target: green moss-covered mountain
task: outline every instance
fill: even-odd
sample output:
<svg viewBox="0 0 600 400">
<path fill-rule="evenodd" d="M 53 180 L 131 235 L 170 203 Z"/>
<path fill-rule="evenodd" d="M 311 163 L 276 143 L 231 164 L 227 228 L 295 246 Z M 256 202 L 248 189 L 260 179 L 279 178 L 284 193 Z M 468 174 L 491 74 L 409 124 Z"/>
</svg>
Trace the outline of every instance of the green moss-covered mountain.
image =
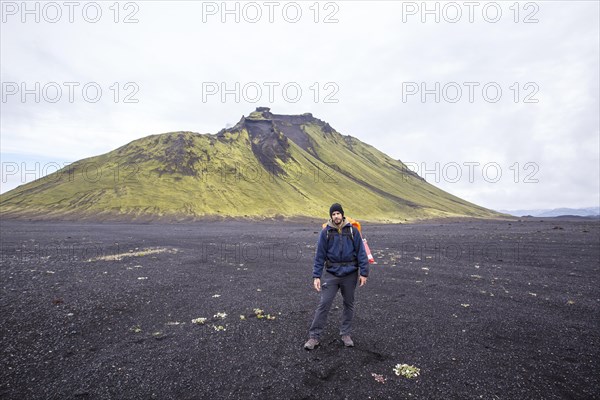
<svg viewBox="0 0 600 400">
<path fill-rule="evenodd" d="M 341 135 L 328 124 L 308 114 L 296 115 L 275 115 L 267 108 L 260 107 L 232 127 L 215 134 L 201 134 L 190 132 L 173 132 L 144 137 L 105 154 L 78 161 L 59 171 L 30 183 L 22 185 L 0 196 L 0 217 L 45 219 L 113 219 L 134 220 L 211 218 L 215 216 L 261 218 L 286 217 L 326 217 L 329 205 L 334 202 L 341 202 L 348 214 L 362 220 L 395 222 L 436 217 L 499 217 L 498 213 L 470 203 L 437 188 L 406 168 L 404 164 L 354 137 Z"/>
</svg>

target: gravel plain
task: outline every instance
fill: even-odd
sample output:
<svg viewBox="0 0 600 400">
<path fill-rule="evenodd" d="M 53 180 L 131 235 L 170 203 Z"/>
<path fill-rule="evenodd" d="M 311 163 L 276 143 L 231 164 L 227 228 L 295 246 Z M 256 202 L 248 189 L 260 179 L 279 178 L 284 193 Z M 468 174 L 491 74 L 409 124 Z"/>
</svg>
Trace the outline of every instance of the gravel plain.
<svg viewBox="0 0 600 400">
<path fill-rule="evenodd" d="M 389 225 L 364 224 L 363 229 L 376 260 L 366 286 L 358 289 L 353 334 L 355 348 L 344 348 L 337 334 L 342 304 L 338 294 L 321 346 L 310 352 L 302 348 L 319 296 L 312 288 L 311 271 L 320 222 L 248 222 L 144 223 L 38 222 L 5 220 L 1 221 L 1 318 L 0 397 L 4 399 L 388 399 L 600 399 L 600 223 L 596 220 L 531 219 L 508 221 L 433 221 L 415 224 Z M 396 364 L 407 364 L 421 370 L 415 379 L 394 374 Z"/>
</svg>

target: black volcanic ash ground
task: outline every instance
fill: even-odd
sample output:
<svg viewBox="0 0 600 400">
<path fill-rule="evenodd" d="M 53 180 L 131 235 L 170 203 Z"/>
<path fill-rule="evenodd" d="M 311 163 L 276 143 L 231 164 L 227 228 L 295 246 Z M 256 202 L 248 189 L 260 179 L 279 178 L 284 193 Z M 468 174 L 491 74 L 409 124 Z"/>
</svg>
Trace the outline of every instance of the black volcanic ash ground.
<svg viewBox="0 0 600 400">
<path fill-rule="evenodd" d="M 600 398 L 600 292 L 598 282 L 600 267 L 600 224 L 596 221 L 532 220 L 524 221 L 498 221 L 432 222 L 413 225 L 365 225 L 364 229 L 378 263 L 372 266 L 367 287 L 357 289 L 353 348 L 344 348 L 337 335 L 342 304 L 338 294 L 321 347 L 311 352 L 302 349 L 319 295 L 311 288 L 311 270 L 319 224 L 224 222 L 185 224 L 93 224 L 1 221 L 1 399 L 77 398 L 238 399 L 315 399 L 319 398 L 378 399 L 418 398 L 555 399 Z M 405 363 L 421 369 L 415 380 L 393 374 L 394 365 Z M 95 257 L 152 250 L 165 251 L 114 260 L 86 261 Z M 258 318 L 253 309 L 258 308 L 276 319 Z M 208 319 L 203 325 L 191 323 L 200 316 Z M 383 375 L 384 383 L 378 382 L 372 374 Z M 218 313 L 227 313 L 226 318 L 213 317 Z"/>
</svg>

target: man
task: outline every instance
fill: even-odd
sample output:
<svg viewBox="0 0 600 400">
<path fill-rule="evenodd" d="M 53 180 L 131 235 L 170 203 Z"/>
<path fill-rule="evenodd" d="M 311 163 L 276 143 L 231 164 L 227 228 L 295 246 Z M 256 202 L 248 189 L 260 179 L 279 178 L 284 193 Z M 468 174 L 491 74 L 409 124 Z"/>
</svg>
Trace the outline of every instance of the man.
<svg viewBox="0 0 600 400">
<path fill-rule="evenodd" d="M 350 336 L 354 307 L 354 294 L 358 279 L 360 286 L 366 285 L 369 268 L 367 256 L 360 233 L 352 224 L 345 219 L 341 204 L 335 203 L 330 208 L 329 212 L 330 218 L 325 228 L 321 231 L 318 242 L 313 270 L 313 283 L 316 290 L 322 294 L 309 331 L 309 340 L 305 343 L 304 348 L 312 351 L 319 344 L 320 336 L 326 324 L 329 310 L 339 288 L 343 298 L 343 313 L 340 331 L 341 339 L 345 346 L 350 347 L 355 346 Z M 323 276 L 324 266 L 326 271 Z"/>
</svg>

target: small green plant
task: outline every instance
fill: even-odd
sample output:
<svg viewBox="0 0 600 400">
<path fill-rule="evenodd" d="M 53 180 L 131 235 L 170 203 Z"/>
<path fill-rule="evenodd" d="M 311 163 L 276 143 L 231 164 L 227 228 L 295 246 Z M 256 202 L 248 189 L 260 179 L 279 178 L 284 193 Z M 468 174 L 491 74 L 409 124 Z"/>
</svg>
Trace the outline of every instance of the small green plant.
<svg viewBox="0 0 600 400">
<path fill-rule="evenodd" d="M 393 369 L 396 375 L 401 376 L 403 376 L 410 379 L 415 378 L 419 375 L 420 371 L 420 369 L 416 367 L 406 364 L 397 364 Z"/>
<path fill-rule="evenodd" d="M 276 319 L 276 317 L 269 314 L 264 315 L 264 310 L 257 308 L 256 308 L 253 310 L 258 320 L 259 319 L 263 319 L 272 320 Z"/>
</svg>

